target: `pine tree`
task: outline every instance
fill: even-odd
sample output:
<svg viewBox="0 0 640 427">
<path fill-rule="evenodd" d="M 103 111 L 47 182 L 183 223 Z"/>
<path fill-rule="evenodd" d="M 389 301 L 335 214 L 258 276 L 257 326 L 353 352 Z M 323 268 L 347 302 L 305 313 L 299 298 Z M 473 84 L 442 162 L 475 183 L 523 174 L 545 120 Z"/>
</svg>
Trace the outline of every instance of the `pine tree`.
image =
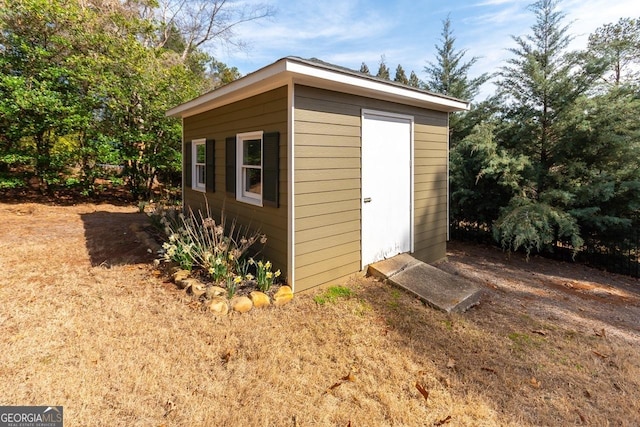
<svg viewBox="0 0 640 427">
<path fill-rule="evenodd" d="M 454 47 L 456 39 L 453 34 L 450 18 L 448 16 L 443 22 L 443 28 L 441 34 L 440 45 L 435 45 L 436 51 L 436 62 L 429 62 L 424 70 L 428 77 L 426 84 L 428 90 L 461 99 L 468 100 L 472 100 L 479 92 L 481 85 L 485 83 L 489 78 L 488 74 L 483 74 L 475 78 L 469 78 L 468 74 L 470 70 L 479 58 L 474 56 L 465 62 L 466 50 L 458 50 Z"/>
<path fill-rule="evenodd" d="M 370 75 L 370 71 L 368 67 L 365 62 L 362 62 L 359 72 L 368 75 Z"/>
<path fill-rule="evenodd" d="M 623 83 L 637 83 L 639 74 L 638 69 L 640 65 L 640 19 L 622 18 L 615 24 L 607 24 L 599 28 L 589 36 L 588 52 L 592 57 L 605 61 L 610 71 L 604 77 L 606 83 L 617 86 Z"/>
<path fill-rule="evenodd" d="M 399 64 L 396 69 L 394 80 L 396 82 L 398 82 L 406 85 L 410 82 L 409 81 L 403 68 L 400 64 Z"/>
<path fill-rule="evenodd" d="M 376 75 L 376 77 L 378 77 L 386 80 L 390 80 L 390 72 L 385 62 L 385 58 L 383 54 L 380 62 L 378 71 Z"/>
<path fill-rule="evenodd" d="M 490 124 L 491 115 L 495 112 L 495 106 L 482 104 L 482 108 L 475 108 L 468 112 L 451 113 L 449 118 L 450 169 L 451 221 L 459 222 L 489 223 L 497 217 L 502 199 L 509 199 L 510 192 L 496 188 L 499 177 L 497 173 L 491 172 L 487 169 L 492 156 L 496 156 L 496 150 L 489 148 L 496 143 L 491 133 L 496 126 L 486 126 L 474 132 L 474 128 L 481 123 Z M 481 85 L 489 79 L 487 73 L 473 79 L 468 76 L 470 70 L 478 58 L 472 57 L 469 61 L 465 61 L 466 50 L 457 50 L 449 16 L 443 22 L 441 45 L 436 45 L 436 62 L 429 62 L 425 70 L 429 79 L 426 84 L 427 90 L 471 101 L 478 93 Z"/>
<path fill-rule="evenodd" d="M 569 240 L 576 250 L 582 245 L 577 219 L 568 212 L 569 204 L 575 195 L 570 185 L 565 185 L 562 178 L 565 168 L 571 168 L 578 159 L 560 155 L 561 149 L 567 142 L 566 124 L 576 105 L 593 85 L 597 74 L 575 54 L 566 50 L 571 40 L 568 34 L 568 27 L 563 24 L 564 14 L 557 9 L 558 0 L 539 0 L 530 7 L 537 18 L 530 35 L 513 37 L 517 47 L 508 50 L 514 55 L 501 70 L 498 85 L 500 93 L 505 101 L 504 127 L 500 134 L 503 146 L 515 156 L 524 156 L 529 159 L 530 167 L 522 171 L 522 190 L 509 203 L 494 226 L 494 236 L 506 248 L 517 249 L 521 247 L 529 251 L 535 248 L 539 250 L 559 238 Z"/>
<path fill-rule="evenodd" d="M 408 85 L 413 87 L 420 88 L 422 87 L 422 83 L 421 82 L 414 71 L 412 70 L 410 74 Z"/>
<path fill-rule="evenodd" d="M 498 88 L 506 103 L 506 116 L 512 124 L 508 141 L 512 148 L 530 157 L 534 164 L 533 176 L 527 191 L 527 196 L 539 200 L 548 188 L 553 186 L 552 169 L 556 160 L 554 156 L 556 149 L 562 142 L 560 129 L 565 113 L 571 110 L 574 103 L 592 86 L 595 76 L 584 72 L 582 65 L 577 56 L 566 50 L 571 40 L 568 34 L 568 27 L 563 25 L 564 14 L 557 10 L 557 0 L 539 0 L 530 7 L 536 15 L 536 22 L 532 27 L 532 35 L 512 37 L 518 46 L 508 50 L 514 55 L 501 70 L 499 76 Z"/>
</svg>

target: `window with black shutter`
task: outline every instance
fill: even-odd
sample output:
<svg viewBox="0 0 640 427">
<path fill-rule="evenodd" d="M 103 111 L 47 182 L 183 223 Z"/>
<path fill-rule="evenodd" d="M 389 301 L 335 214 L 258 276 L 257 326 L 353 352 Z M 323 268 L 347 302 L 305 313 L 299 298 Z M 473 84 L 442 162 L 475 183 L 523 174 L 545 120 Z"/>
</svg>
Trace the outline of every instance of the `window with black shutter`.
<svg viewBox="0 0 640 427">
<path fill-rule="evenodd" d="M 206 164 L 207 160 L 206 151 L 206 139 L 197 139 L 192 141 L 191 148 L 191 162 L 192 166 L 191 189 L 199 191 L 206 191 Z"/>
<path fill-rule="evenodd" d="M 235 137 L 226 137 L 226 191 L 234 195 L 236 200 L 255 205 L 277 207 L 279 206 L 279 132 L 266 133 L 258 131 L 237 134 Z"/>
</svg>

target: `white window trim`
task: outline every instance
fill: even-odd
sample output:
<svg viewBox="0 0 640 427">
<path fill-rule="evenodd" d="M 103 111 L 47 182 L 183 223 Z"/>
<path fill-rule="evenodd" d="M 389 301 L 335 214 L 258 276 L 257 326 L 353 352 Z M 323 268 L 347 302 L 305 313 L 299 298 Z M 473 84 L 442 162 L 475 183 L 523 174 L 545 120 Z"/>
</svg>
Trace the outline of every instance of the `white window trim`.
<svg viewBox="0 0 640 427">
<path fill-rule="evenodd" d="M 236 135 L 236 200 L 242 202 L 262 207 L 263 205 L 263 199 L 262 190 L 259 196 L 244 191 L 244 188 L 243 157 L 244 150 L 243 143 L 246 140 L 260 139 L 261 143 L 261 160 L 260 165 L 262 184 L 264 184 L 264 171 L 263 167 L 264 159 L 264 153 L 263 149 L 264 143 L 263 137 L 264 131 L 254 131 L 252 132 L 241 133 Z"/>
<path fill-rule="evenodd" d="M 191 146 L 192 152 L 192 189 L 196 191 L 206 192 L 206 138 L 192 140 Z M 197 163 L 197 147 L 202 144 L 205 148 L 205 163 Z M 205 181 L 202 183 L 198 183 L 197 165 L 202 165 L 205 170 Z"/>
</svg>

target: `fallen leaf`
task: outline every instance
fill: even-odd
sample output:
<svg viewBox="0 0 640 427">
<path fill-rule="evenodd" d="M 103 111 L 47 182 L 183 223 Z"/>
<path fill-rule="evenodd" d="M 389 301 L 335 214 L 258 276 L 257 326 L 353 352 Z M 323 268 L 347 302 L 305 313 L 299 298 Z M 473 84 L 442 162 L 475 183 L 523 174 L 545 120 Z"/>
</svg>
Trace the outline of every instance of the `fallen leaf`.
<svg viewBox="0 0 640 427">
<path fill-rule="evenodd" d="M 353 382 L 355 379 L 351 372 L 349 374 L 341 378 L 341 381 L 346 381 Z"/>
<path fill-rule="evenodd" d="M 449 358 L 448 363 L 447 361 L 446 367 L 450 369 L 454 369 L 456 367 L 456 363 L 454 359 L 453 358 Z"/>
<path fill-rule="evenodd" d="M 535 377 L 531 377 L 530 382 L 531 385 L 536 388 L 540 388 L 541 386 L 541 382 L 536 379 Z"/>
<path fill-rule="evenodd" d="M 542 336 L 546 336 L 546 332 L 542 330 L 534 330 L 531 332 Z"/>
<path fill-rule="evenodd" d="M 234 356 L 236 351 L 235 349 L 230 349 L 223 355 L 222 355 L 221 359 L 223 363 L 228 363 L 232 356 Z"/>
<path fill-rule="evenodd" d="M 438 421 L 434 423 L 434 426 L 440 426 L 446 424 L 450 422 L 452 417 L 449 415 L 443 419 Z"/>
<path fill-rule="evenodd" d="M 415 386 L 422 395 L 424 397 L 425 401 L 427 401 L 429 396 L 429 391 L 424 388 L 418 381 L 417 383 L 416 381 Z"/>
<path fill-rule="evenodd" d="M 609 357 L 608 355 L 603 355 L 605 354 L 600 353 L 597 351 L 593 350 L 592 352 L 597 356 L 603 359 L 605 359 Z"/>
<path fill-rule="evenodd" d="M 355 379 L 351 372 L 349 374 L 341 378 L 340 381 L 336 382 L 325 391 L 325 394 L 333 390 L 341 385 L 346 381 L 353 382 Z"/>
<path fill-rule="evenodd" d="M 586 422 L 586 418 L 577 410 L 576 411 L 582 423 L 585 423 Z"/>
<path fill-rule="evenodd" d="M 596 330 L 594 331 L 596 336 L 601 337 L 607 338 L 606 337 L 605 329 L 603 327 L 600 331 Z"/>
</svg>

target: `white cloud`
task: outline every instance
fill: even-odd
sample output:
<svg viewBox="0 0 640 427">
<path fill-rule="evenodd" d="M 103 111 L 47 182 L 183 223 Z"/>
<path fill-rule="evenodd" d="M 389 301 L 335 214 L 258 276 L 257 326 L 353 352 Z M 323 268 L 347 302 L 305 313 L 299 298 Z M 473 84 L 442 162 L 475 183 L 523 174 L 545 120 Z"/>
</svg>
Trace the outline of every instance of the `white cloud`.
<svg viewBox="0 0 640 427">
<path fill-rule="evenodd" d="M 427 62 L 435 60 L 435 45 L 439 43 L 442 21 L 449 14 L 456 39 L 455 49 L 467 49 L 467 60 L 474 56 L 481 57 L 471 71 L 473 75 L 497 71 L 510 55 L 507 49 L 515 46 L 511 36 L 528 35 L 536 17 L 528 7 L 534 0 L 481 0 L 445 3 L 440 0 L 398 0 L 391 2 L 383 0 L 298 0 L 294 2 L 282 0 L 270 0 L 280 10 L 272 19 L 248 23 L 237 28 L 238 36 L 248 42 L 250 49 L 243 52 L 218 48 L 214 53 L 221 60 L 231 65 L 239 66 L 241 72 L 246 74 L 287 55 L 294 55 L 308 58 L 315 57 L 357 70 L 364 61 L 374 73 L 383 54 L 391 71 L 400 63 L 407 73 L 414 69 L 420 78 L 425 78 L 423 69 Z M 563 0 L 558 4 L 567 15 L 565 23 L 570 24 L 570 32 L 576 37 L 571 47 L 577 49 L 585 48 L 587 36 L 602 24 L 615 22 L 621 17 L 640 17 L 640 3 L 636 0 Z M 241 0 L 247 2 L 263 2 L 268 0 Z M 489 84 L 484 92 L 489 93 L 493 90 Z"/>
</svg>

